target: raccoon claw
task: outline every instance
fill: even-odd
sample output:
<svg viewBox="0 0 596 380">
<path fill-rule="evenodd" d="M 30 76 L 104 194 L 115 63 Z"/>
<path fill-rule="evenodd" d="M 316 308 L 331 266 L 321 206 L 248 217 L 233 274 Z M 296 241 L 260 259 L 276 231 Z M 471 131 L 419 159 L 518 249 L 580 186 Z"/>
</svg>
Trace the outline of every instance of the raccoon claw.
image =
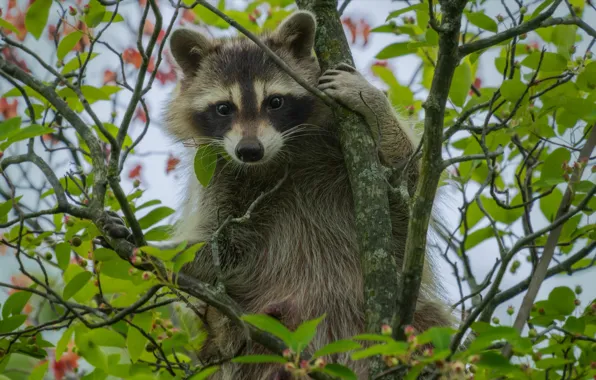
<svg viewBox="0 0 596 380">
<path fill-rule="evenodd" d="M 356 73 L 357 71 L 355 68 L 345 63 L 340 63 L 336 68 L 336 70 L 340 70 L 352 73 Z"/>
</svg>

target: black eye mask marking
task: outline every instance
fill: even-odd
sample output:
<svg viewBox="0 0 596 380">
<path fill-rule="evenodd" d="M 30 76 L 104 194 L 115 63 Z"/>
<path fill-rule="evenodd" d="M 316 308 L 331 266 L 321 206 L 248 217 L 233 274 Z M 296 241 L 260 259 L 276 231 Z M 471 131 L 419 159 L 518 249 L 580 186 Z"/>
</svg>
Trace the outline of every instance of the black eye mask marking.
<svg viewBox="0 0 596 380">
<path fill-rule="evenodd" d="M 269 120 L 272 126 L 279 132 L 283 132 L 291 128 L 306 122 L 310 117 L 314 107 L 314 100 L 308 96 L 298 97 L 291 95 L 280 95 L 272 94 L 264 100 L 261 109 L 261 116 Z M 275 98 L 282 97 L 281 106 Z"/>
<path fill-rule="evenodd" d="M 206 110 L 193 113 L 193 122 L 203 136 L 222 139 L 227 132 L 231 130 L 233 122 L 237 117 L 237 109 L 231 102 L 218 102 L 209 106 Z"/>
</svg>

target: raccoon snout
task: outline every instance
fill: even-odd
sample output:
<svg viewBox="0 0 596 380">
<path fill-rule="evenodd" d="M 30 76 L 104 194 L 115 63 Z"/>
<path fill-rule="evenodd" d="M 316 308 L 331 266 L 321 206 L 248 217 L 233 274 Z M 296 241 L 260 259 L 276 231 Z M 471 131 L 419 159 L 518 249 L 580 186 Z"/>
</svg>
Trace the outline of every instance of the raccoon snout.
<svg viewBox="0 0 596 380">
<path fill-rule="evenodd" d="M 235 149 L 235 153 L 238 158 L 239 159 L 244 162 L 256 162 L 262 159 L 264 155 L 264 149 L 263 145 L 259 140 L 255 138 L 249 139 L 244 139 L 240 141 L 237 145 Z"/>
</svg>

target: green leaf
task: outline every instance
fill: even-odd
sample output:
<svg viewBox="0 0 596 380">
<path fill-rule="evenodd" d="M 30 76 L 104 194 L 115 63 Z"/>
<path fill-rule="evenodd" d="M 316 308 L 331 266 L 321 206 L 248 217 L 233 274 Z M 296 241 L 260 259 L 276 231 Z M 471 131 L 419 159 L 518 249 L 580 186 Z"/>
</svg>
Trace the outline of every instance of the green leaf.
<svg viewBox="0 0 596 380">
<path fill-rule="evenodd" d="M 338 377 L 342 379 L 351 380 L 356 380 L 358 379 L 355 373 L 349 368 L 339 364 L 327 364 L 322 371 L 330 375 Z"/>
<path fill-rule="evenodd" d="M 2 140 L 15 133 L 15 131 L 19 129 L 21 125 L 21 117 L 13 117 L 0 123 L 0 140 Z"/>
<path fill-rule="evenodd" d="M 555 0 L 543 0 L 545 1 L 541 1 L 540 3 L 533 12 L 528 19 L 528 20 L 532 19 L 536 17 L 554 1 Z"/>
<path fill-rule="evenodd" d="M 171 352 L 175 349 L 184 347 L 185 345 L 189 344 L 189 335 L 186 333 L 176 332 L 170 337 L 163 341 L 162 345 L 162 349 L 166 352 Z"/>
<path fill-rule="evenodd" d="M 144 208 L 150 207 L 156 205 L 161 204 L 161 201 L 159 200 L 152 200 L 135 207 L 135 210 L 138 211 Z"/>
<path fill-rule="evenodd" d="M 26 95 L 30 97 L 40 101 L 43 105 L 49 106 L 49 102 L 44 97 L 44 96 L 39 93 L 28 86 L 22 86 Z M 21 97 L 23 96 L 21 92 L 18 88 L 13 87 L 13 88 L 2 95 L 2 97 Z M 35 104 L 34 107 L 39 107 L 40 105 Z"/>
<path fill-rule="evenodd" d="M 61 359 L 62 354 L 65 352 L 73 334 L 76 325 L 71 325 L 62 335 L 58 341 L 57 345 L 56 346 L 55 356 L 57 361 Z"/>
<path fill-rule="evenodd" d="M 145 239 L 148 241 L 162 241 L 170 239 L 172 230 L 172 226 L 170 225 L 164 225 L 153 228 L 145 233 Z"/>
<path fill-rule="evenodd" d="M 106 85 L 105 85 L 100 88 L 101 92 L 109 96 L 110 95 L 112 95 L 122 90 L 122 88 L 118 86 Z M 118 127 L 115 128 L 118 129 Z"/>
<path fill-rule="evenodd" d="M 11 23 L 1 18 L 0 19 L 0 28 L 5 29 L 11 30 L 13 33 L 18 34 L 19 34 L 19 30 Z"/>
<path fill-rule="evenodd" d="M 500 354 L 495 352 L 486 352 L 481 354 L 481 359 L 475 364 L 479 367 L 491 368 L 498 369 L 504 369 L 509 368 L 514 366 L 508 362 L 510 361 Z"/>
<path fill-rule="evenodd" d="M 430 44 L 432 46 L 438 46 L 439 37 L 437 32 L 433 29 L 432 28 L 428 28 L 426 32 L 425 37 L 426 42 Z"/>
<path fill-rule="evenodd" d="M 292 333 L 278 320 L 268 315 L 254 314 L 256 315 L 245 315 L 240 318 L 245 321 L 266 332 L 268 332 L 278 337 L 289 347 L 295 346 L 294 338 Z"/>
<path fill-rule="evenodd" d="M 465 241 L 465 250 L 469 250 L 488 239 L 494 237 L 494 229 L 490 226 L 483 228 L 473 232 L 468 235 Z"/>
<path fill-rule="evenodd" d="M 552 308 L 565 315 L 570 315 L 575 309 L 575 298 L 576 300 L 575 294 L 571 288 L 567 287 L 555 287 L 551 292 L 548 297 L 549 304 Z"/>
<path fill-rule="evenodd" d="M 8 215 L 12 209 L 13 207 L 13 201 L 14 200 L 10 199 L 6 201 L 1 203 L 0 204 L 0 222 L 6 222 L 7 220 Z"/>
<path fill-rule="evenodd" d="M 16 291 L 7 298 L 3 306 L 2 311 L 2 318 L 5 319 L 11 315 L 19 315 L 29 301 L 31 297 L 32 293 L 27 291 Z"/>
<path fill-rule="evenodd" d="M 547 220 L 553 221 L 556 214 L 563 198 L 563 194 L 560 189 L 554 188 L 552 193 L 544 197 L 540 198 L 539 202 L 540 208 Z"/>
<path fill-rule="evenodd" d="M 215 149 L 210 145 L 203 145 L 199 147 L 196 153 L 194 161 L 194 169 L 196 177 L 203 187 L 207 187 L 209 184 L 215 172 L 216 165 L 217 161 L 217 153 Z"/>
<path fill-rule="evenodd" d="M 73 58 L 65 64 L 61 72 L 63 74 L 67 74 L 81 67 L 81 63 L 82 65 L 87 59 L 88 56 L 90 61 L 95 58 L 99 54 L 97 53 L 92 53 L 89 57 L 89 53 L 85 52 L 86 53 L 82 53 L 78 56 Z"/>
<path fill-rule="evenodd" d="M 540 71 L 547 72 L 561 72 L 567 68 L 567 61 L 564 56 L 556 53 L 545 52 L 544 57 L 540 66 Z M 539 68 L 538 67 L 540 62 L 541 52 L 533 52 L 521 62 L 521 65 L 528 67 L 535 70 Z"/>
<path fill-rule="evenodd" d="M 567 364 L 572 363 L 573 363 L 573 360 L 569 359 L 559 358 L 545 358 L 536 362 L 536 367 L 539 369 L 547 369 L 558 368 L 562 367 Z"/>
<path fill-rule="evenodd" d="M 92 276 L 92 272 L 84 271 L 74 276 L 71 281 L 67 283 L 63 291 L 63 297 L 65 301 L 68 300 L 81 290 L 89 281 Z"/>
<path fill-rule="evenodd" d="M 541 168 L 541 172 L 540 181 L 545 181 L 554 180 L 558 183 L 564 182 L 563 173 L 564 175 L 563 162 L 570 162 L 571 156 L 570 151 L 567 149 L 562 147 L 557 149 L 556 149 L 545 159 L 544 163 Z"/>
<path fill-rule="evenodd" d="M 198 373 L 194 374 L 189 380 L 205 380 L 211 375 L 215 373 L 219 370 L 219 366 L 212 366 L 203 369 Z"/>
<path fill-rule="evenodd" d="M 577 334 L 584 334 L 585 326 L 586 326 L 584 318 L 577 318 L 573 316 L 570 316 L 566 321 L 563 327 L 566 331 Z"/>
<path fill-rule="evenodd" d="M 432 342 L 434 347 L 437 351 L 441 351 L 449 348 L 451 337 L 456 331 L 454 329 L 446 327 L 444 328 L 434 327 L 417 336 L 420 344 L 424 344 L 428 342 Z"/>
<path fill-rule="evenodd" d="M 398 17 L 403 14 L 410 11 L 421 10 L 425 10 L 427 6 L 424 4 L 417 4 L 410 6 L 406 7 L 390 12 L 386 20 L 387 21 L 394 18 Z"/>
<path fill-rule="evenodd" d="M 579 74 L 577 78 L 577 84 L 580 89 L 588 92 L 593 91 L 596 87 L 596 62 L 591 62 L 583 68 L 583 69 Z"/>
<path fill-rule="evenodd" d="M 247 356 L 242 356 L 232 359 L 232 362 L 237 363 L 278 363 L 283 364 L 289 361 L 283 357 L 274 355 L 245 355 Z"/>
<path fill-rule="evenodd" d="M 373 341 L 392 342 L 393 340 L 390 336 L 386 336 L 378 334 L 361 334 L 353 337 L 351 338 L 354 340 Z"/>
<path fill-rule="evenodd" d="M 293 333 L 293 339 L 296 345 L 296 350 L 301 350 L 307 347 L 316 334 L 317 327 L 320 323 L 325 317 L 325 315 L 321 316 L 321 317 L 307 321 L 299 325 Z"/>
<path fill-rule="evenodd" d="M 383 59 L 388 59 L 406 55 L 416 52 L 417 48 L 413 49 L 410 45 L 410 42 L 397 42 L 399 43 L 394 43 L 387 46 L 380 51 L 374 58 L 385 60 Z"/>
<path fill-rule="evenodd" d="M 87 335 L 95 344 L 100 346 L 113 347 L 118 347 L 122 348 L 126 346 L 125 338 L 121 335 L 116 332 L 116 331 L 104 328 L 92 329 Z"/>
<path fill-rule="evenodd" d="M 408 343 L 400 341 L 395 341 L 386 344 L 382 344 L 374 345 L 353 353 L 351 356 L 352 360 L 358 360 L 377 355 L 381 354 L 385 355 L 394 354 L 401 354 L 406 352 L 408 348 Z"/>
<path fill-rule="evenodd" d="M 145 345 L 148 339 L 140 333 L 136 328 L 129 326 L 127 338 L 127 345 L 130 357 L 133 363 L 136 363 L 145 349 Z M 145 313 L 136 314 L 133 319 L 133 324 L 137 326 L 144 331 L 149 331 L 152 321 L 152 316 L 150 312 L 143 312 Z"/>
<path fill-rule="evenodd" d="M 180 250 L 176 248 L 172 249 L 164 249 L 156 247 L 148 246 L 143 246 L 139 249 L 145 253 L 158 258 L 164 261 L 170 261 L 178 254 Z"/>
<path fill-rule="evenodd" d="M 112 21 L 112 17 L 114 13 L 115 12 L 107 11 L 104 14 L 102 21 L 103 22 L 110 22 L 110 19 L 112 23 L 114 23 L 124 21 L 124 19 L 122 15 L 120 14 L 116 14 Z"/>
<path fill-rule="evenodd" d="M 100 89 L 96 87 L 88 85 L 85 85 L 81 86 L 81 91 L 85 98 L 88 100 L 90 104 L 94 103 L 99 100 L 110 100 L 110 96 L 104 92 Z"/>
<path fill-rule="evenodd" d="M 523 214 L 523 207 L 518 207 L 511 209 L 502 208 L 492 197 L 481 196 L 481 200 L 484 207 L 488 214 L 496 221 L 501 222 L 506 224 L 510 224 L 514 222 L 520 218 Z M 511 206 L 516 206 L 521 203 L 521 196 L 519 193 L 511 202 Z"/>
<path fill-rule="evenodd" d="M 582 259 L 577 262 L 573 264 L 571 268 L 574 270 L 581 269 L 585 269 L 590 267 L 596 265 L 591 258 L 587 259 Z M 562 273 L 561 275 L 566 275 L 566 273 Z M 596 240 L 596 239 L 592 238 L 592 239 Z"/>
<path fill-rule="evenodd" d="M 427 365 L 426 363 L 421 363 L 412 367 L 408 372 L 404 378 L 406 380 L 416 380 L 421 372 Z"/>
<path fill-rule="evenodd" d="M 49 362 L 46 361 L 45 363 L 36 366 L 31 372 L 29 376 L 28 380 L 43 380 L 44 377 L 48 370 Z"/>
<path fill-rule="evenodd" d="M 8 333 L 13 331 L 20 327 L 26 320 L 28 317 L 28 315 L 19 314 L 19 315 L 12 316 L 8 318 L 2 319 L 0 322 L 0 333 Z"/>
<path fill-rule="evenodd" d="M 109 123 L 103 123 L 104 129 L 111 135 L 115 138 L 118 134 L 119 129 L 116 125 Z M 108 139 L 100 130 L 95 124 L 93 128 L 96 132 L 99 138 L 104 142 L 109 143 Z M 105 96 L 114 92 L 107 86 L 105 86 L 100 89 L 95 88 L 95 90 L 100 91 L 103 95 L 105 101 Z M 129 135 L 126 135 L 123 143 L 123 147 L 127 147 L 132 146 L 133 142 Z M 134 149 L 130 152 L 134 153 Z M 107 90 L 106 92 L 106 87 L 108 87 Z M 130 201 L 131 199 L 126 198 Z M 142 194 L 140 192 L 139 196 Z M 136 192 L 132 194 L 136 194 Z"/>
<path fill-rule="evenodd" d="M 89 3 L 89 8 L 88 12 L 85 16 L 85 23 L 91 28 L 93 28 L 103 21 L 106 10 L 105 6 L 104 6 L 96 0 L 91 0 Z"/>
<path fill-rule="evenodd" d="M 118 255 L 114 250 L 106 248 L 100 247 L 102 248 L 98 248 L 93 251 L 93 258 L 94 260 L 103 262 L 113 260 L 117 260 L 121 258 Z"/>
<path fill-rule="evenodd" d="M 506 326 L 496 326 L 496 327 L 486 324 L 475 323 L 472 327 L 477 333 L 477 338 L 468 346 L 467 352 L 471 354 L 478 352 L 492 345 L 493 342 L 503 340 L 512 342 L 520 338 L 519 333 L 515 328 Z M 485 327 L 487 330 L 481 330 L 479 326 Z"/>
<path fill-rule="evenodd" d="M 106 357 L 99 346 L 91 339 L 87 329 L 81 325 L 77 327 L 75 338 L 75 343 L 79 354 L 90 364 L 94 367 L 103 371 L 107 371 L 108 366 L 108 362 Z"/>
<path fill-rule="evenodd" d="M 124 280 L 130 280 L 131 278 L 129 275 L 128 270 L 133 267 L 129 263 L 122 260 L 110 260 L 112 261 L 103 262 L 101 268 L 101 275 L 104 276 L 104 275 L 112 278 Z"/>
<path fill-rule="evenodd" d="M 13 143 L 31 138 L 55 132 L 53 128 L 46 127 L 39 125 L 30 125 L 30 126 L 14 131 L 13 133 L 7 136 L 7 141 L 1 144 L 0 145 L 0 150 L 4 150 Z"/>
<path fill-rule="evenodd" d="M 456 67 L 451 86 L 449 93 L 450 98 L 457 107 L 462 107 L 467 97 L 473 82 L 472 73 L 471 67 L 468 60 L 464 60 Z"/>
<path fill-rule="evenodd" d="M 65 270 L 68 266 L 70 259 L 71 247 L 69 243 L 63 242 L 58 244 L 57 244 L 55 248 L 55 254 L 57 259 L 58 265 L 62 270 Z"/>
<path fill-rule="evenodd" d="M 197 252 L 205 245 L 205 242 L 201 242 L 196 244 L 195 244 L 183 252 L 174 259 L 174 265 L 173 270 L 175 273 L 179 272 L 183 265 L 187 263 L 192 262 L 196 256 Z"/>
<path fill-rule="evenodd" d="M 25 19 L 25 26 L 28 31 L 37 39 L 39 39 L 46 25 L 49 15 L 50 9 L 52 4 L 52 0 L 35 0 L 31 5 L 27 11 Z"/>
<path fill-rule="evenodd" d="M 163 220 L 174 213 L 176 211 L 166 206 L 162 206 L 155 209 L 151 211 L 146 215 L 139 220 L 139 224 L 142 229 L 146 229 Z"/>
<path fill-rule="evenodd" d="M 501 86 L 500 91 L 504 98 L 512 102 L 517 102 L 522 96 L 526 90 L 527 86 L 518 79 L 510 79 L 504 81 Z"/>
<path fill-rule="evenodd" d="M 322 356 L 334 354 L 347 352 L 351 351 L 355 349 L 361 348 L 361 345 L 356 342 L 349 340 L 337 340 L 326 345 L 320 349 L 315 352 L 312 359 L 315 359 Z"/>
<path fill-rule="evenodd" d="M 79 42 L 83 35 L 82 31 L 74 31 L 62 39 L 59 44 L 57 50 L 57 55 L 58 59 L 62 60 L 76 45 Z"/>
<path fill-rule="evenodd" d="M 552 28 L 551 40 L 557 47 L 557 52 L 568 59 L 570 59 L 570 48 L 575 44 L 576 40 L 577 26 L 573 25 L 557 25 Z"/>
<path fill-rule="evenodd" d="M 466 13 L 467 19 L 474 25 L 481 29 L 487 30 L 497 34 L 498 28 L 497 22 L 483 12 L 475 12 L 473 13 Z"/>
</svg>

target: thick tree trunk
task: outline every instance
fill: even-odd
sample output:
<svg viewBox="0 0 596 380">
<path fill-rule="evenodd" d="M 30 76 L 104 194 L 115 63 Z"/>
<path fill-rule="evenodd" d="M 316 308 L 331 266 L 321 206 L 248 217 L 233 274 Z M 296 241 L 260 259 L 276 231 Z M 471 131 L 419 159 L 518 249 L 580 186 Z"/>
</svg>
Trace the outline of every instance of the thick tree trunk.
<svg viewBox="0 0 596 380">
<path fill-rule="evenodd" d="M 393 315 L 398 281 L 396 260 L 390 253 L 391 229 L 387 182 L 379 160 L 376 146 L 370 131 L 363 118 L 345 109 L 337 109 L 336 114 L 339 125 L 339 136 L 348 171 L 354 198 L 355 214 L 365 284 L 364 288 L 366 328 L 367 333 L 379 332 L 382 324 L 390 322 Z M 299 8 L 313 12 L 317 19 L 317 29 L 315 51 L 323 71 L 342 63 L 354 65 L 349 46 L 337 10 L 337 0 L 296 0 Z M 380 360 L 371 363 L 371 374 L 376 373 L 384 366 Z"/>
</svg>

